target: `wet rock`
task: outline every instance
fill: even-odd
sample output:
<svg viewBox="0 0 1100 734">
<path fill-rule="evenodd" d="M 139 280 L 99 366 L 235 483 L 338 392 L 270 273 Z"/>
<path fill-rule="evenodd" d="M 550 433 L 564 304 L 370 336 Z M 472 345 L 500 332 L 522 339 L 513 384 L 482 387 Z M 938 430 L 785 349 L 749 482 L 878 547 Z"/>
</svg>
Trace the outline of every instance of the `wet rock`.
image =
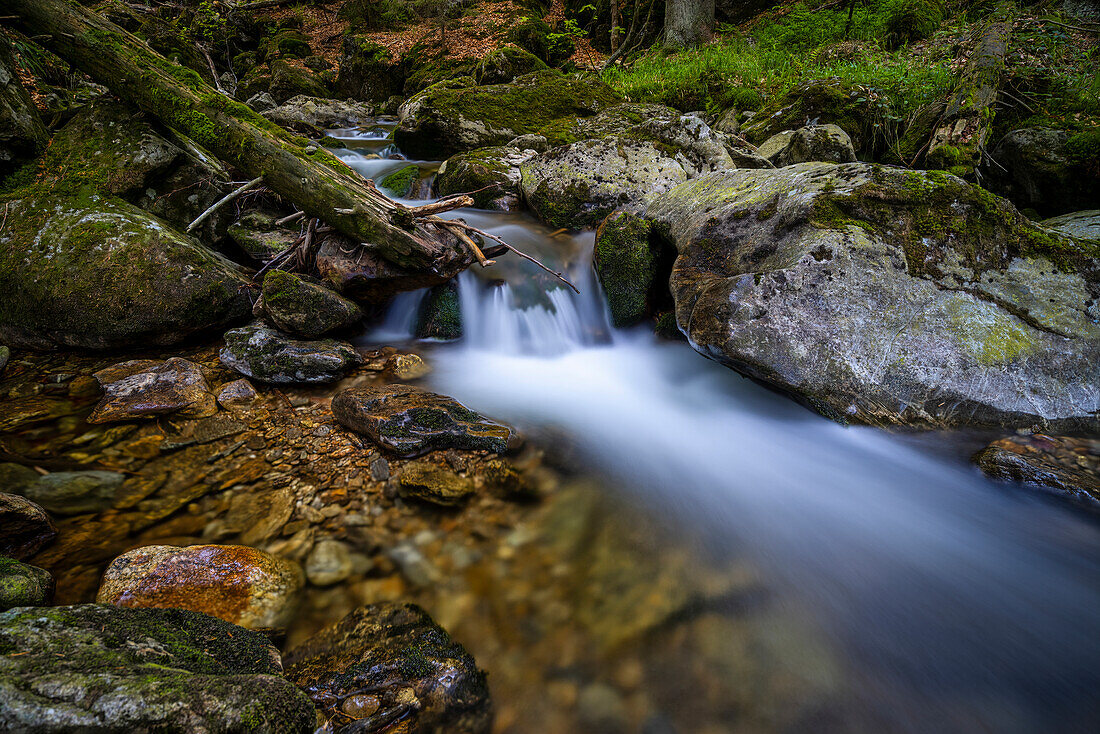
<svg viewBox="0 0 1100 734">
<path fill-rule="evenodd" d="M 258 397 L 257 392 L 248 380 L 242 378 L 228 383 L 220 388 L 217 393 L 216 398 L 219 405 L 226 409 L 245 408 L 253 404 Z"/>
<path fill-rule="evenodd" d="M 506 83 L 526 74 L 547 69 L 546 63 L 526 50 L 513 47 L 503 47 L 486 55 L 475 66 L 473 76 L 478 84 L 485 85 Z"/>
<path fill-rule="evenodd" d="M 850 138 L 846 132 L 836 125 L 826 124 L 805 127 L 794 131 L 780 133 L 761 144 L 759 148 L 761 155 L 765 156 L 774 164 L 781 167 L 801 163 L 815 161 L 843 163 L 856 161 L 856 155 Z"/>
<path fill-rule="evenodd" d="M 419 166 L 415 165 L 407 165 L 385 176 L 380 182 L 380 186 L 388 191 L 393 196 L 400 198 L 414 197 L 419 189 L 421 173 Z"/>
<path fill-rule="evenodd" d="M 246 281 L 238 267 L 190 237 L 175 232 L 158 219 L 122 201 L 93 195 L 72 198 L 19 192 L 10 203 L 8 225 L 0 233 L 0 307 L 0 338 L 13 345 L 41 348 L 68 347 L 97 349 L 173 344 L 191 334 L 242 320 L 252 307 L 242 287 Z"/>
<path fill-rule="evenodd" d="M 246 213 L 227 228 L 227 234 L 240 249 L 258 263 L 266 263 L 269 259 L 291 247 L 298 238 L 298 230 L 275 225 L 278 218 L 275 214 L 255 210 Z"/>
<path fill-rule="evenodd" d="M 338 731 L 359 732 L 385 731 L 390 724 L 399 720 L 409 734 L 447 731 L 456 734 L 473 734 L 489 731 L 492 715 L 486 679 L 471 656 L 420 608 L 410 604 L 378 604 L 358 609 L 289 652 L 286 657 L 287 676 L 309 694 Z"/>
<path fill-rule="evenodd" d="M 435 339 L 447 341 L 458 340 L 463 334 L 462 315 L 457 282 L 453 280 L 431 289 L 422 301 L 418 312 L 415 332 L 417 337 L 423 339 Z"/>
<path fill-rule="evenodd" d="M 343 581 L 352 573 L 353 567 L 350 550 L 346 544 L 334 539 L 324 539 L 317 543 L 306 558 L 305 567 L 305 572 L 309 582 L 315 586 L 329 586 Z"/>
<path fill-rule="evenodd" d="M 88 423 L 105 423 L 153 417 L 168 413 L 177 413 L 183 417 L 207 417 L 217 412 L 216 400 L 198 365 L 185 359 L 173 357 L 163 362 L 137 360 L 117 364 L 93 374 L 104 390 L 104 396 L 88 419 Z"/>
<path fill-rule="evenodd" d="M 451 398 L 407 385 L 383 385 L 351 388 L 337 394 L 332 403 L 332 410 L 338 421 L 348 428 L 366 435 L 380 445 L 402 456 L 415 456 L 434 450 L 450 448 L 472 450 L 487 450 L 500 454 L 519 445 L 519 437 L 511 427 L 490 420 L 467 408 Z"/>
<path fill-rule="evenodd" d="M 316 267 L 322 278 L 340 293 L 359 302 L 380 306 L 385 304 L 398 293 L 441 284 L 447 280 L 427 270 L 408 270 L 392 264 L 371 251 L 362 249 L 357 244 L 340 237 L 329 236 L 323 240 L 316 254 Z"/>
<path fill-rule="evenodd" d="M 265 276 L 262 287 L 263 303 L 264 310 L 278 328 L 289 333 L 308 338 L 315 338 L 337 330 L 346 328 L 360 321 L 363 315 L 359 306 L 330 289 L 303 276 L 283 271 L 272 271 Z"/>
<path fill-rule="evenodd" d="M 472 480 L 459 474 L 447 467 L 425 461 L 416 461 L 408 464 L 404 467 L 398 481 L 403 496 L 443 506 L 456 506 L 461 504 L 476 491 Z"/>
<path fill-rule="evenodd" d="M 51 519 L 41 507 L 21 496 L 12 494 L 0 493 L 0 555 L 12 556 L 17 559 L 24 559 L 32 556 L 55 539 L 57 535 L 57 529 Z"/>
<path fill-rule="evenodd" d="M 1100 513 L 1100 440 L 1035 434 L 1028 436 L 1013 436 L 995 441 L 974 456 L 975 463 L 988 475 L 997 479 L 1019 482 L 1046 490 L 1077 505 Z"/>
<path fill-rule="evenodd" d="M 373 107 L 366 103 L 311 97 L 302 95 L 293 97 L 280 105 L 260 112 L 264 117 L 281 126 L 291 128 L 302 125 L 317 129 L 347 128 L 355 125 L 374 114 Z"/>
<path fill-rule="evenodd" d="M 386 369 L 396 380 L 414 380 L 424 377 L 432 371 L 430 366 L 419 356 L 415 354 L 394 354 L 386 361 Z"/>
<path fill-rule="evenodd" d="M 624 327 L 636 324 L 649 314 L 662 299 L 667 300 L 667 272 L 671 265 L 671 259 L 664 251 L 656 237 L 651 237 L 651 224 L 644 218 L 628 212 L 618 212 L 610 215 L 601 223 L 597 231 L 593 265 L 605 293 L 614 326 Z"/>
<path fill-rule="evenodd" d="M 295 340 L 277 331 L 259 326 L 247 326 L 225 333 L 226 346 L 218 353 L 223 364 L 249 377 L 265 382 L 280 384 L 295 383 L 322 383 L 336 381 L 349 369 L 360 361 L 357 352 L 347 343 L 330 339 L 311 341 Z"/>
<path fill-rule="evenodd" d="M 1089 145 L 1089 133 L 1073 134 L 1063 130 L 1044 128 L 1029 128 L 1010 131 L 998 142 L 981 168 L 982 180 L 991 191 L 1010 199 L 1020 208 L 1032 208 L 1048 216 L 1094 207 L 1100 199 L 1100 173 L 1093 166 L 1091 171 L 1086 156 L 1079 156 L 1076 149 L 1079 145 L 1083 152 Z M 1096 133 L 1091 133 L 1093 139 L 1100 139 Z"/>
<path fill-rule="evenodd" d="M 520 165 L 537 154 L 534 149 L 522 149 L 509 145 L 484 148 L 453 156 L 444 161 L 438 172 L 435 184 L 438 194 L 445 195 L 472 192 L 476 207 L 504 211 L 512 210 L 518 205 L 520 193 Z"/>
<path fill-rule="evenodd" d="M 615 93 L 607 85 L 564 75 L 552 69 L 526 74 L 508 84 L 475 86 L 472 78 L 442 82 L 430 87 L 405 102 L 399 111 L 400 123 L 394 134 L 396 144 L 408 154 L 428 159 L 445 158 L 460 152 L 505 144 L 521 134 L 536 133 L 549 124 L 590 116 L 619 101 Z"/>
<path fill-rule="evenodd" d="M 1098 248 L 1089 241 L 1058 237 L 1028 221 L 1007 202 L 950 175 L 859 164 L 809 163 L 771 171 L 726 171 L 707 175 L 672 190 L 646 212 L 679 251 L 670 282 L 678 324 L 698 351 L 793 395 L 817 411 L 840 421 L 931 426 L 1046 427 L 1096 431 L 1100 396 L 1094 373 L 1100 354 Z"/>
<path fill-rule="evenodd" d="M 274 556 L 258 549 L 241 546 L 202 545 L 184 547 L 160 545 L 137 548 L 115 558 L 105 571 L 97 596 L 97 603 L 126 607 L 186 609 L 207 614 L 250 629 L 284 629 L 294 613 L 303 582 L 302 571 L 298 564 Z"/>
<path fill-rule="evenodd" d="M 282 676 L 278 652 L 262 635 L 205 615 L 177 609 L 128 609 L 102 605 L 82 605 L 65 607 L 14 609 L 0 614 L 0 700 L 0 729 L 29 733 L 150 731 L 209 732 L 282 732 L 307 734 L 313 730 L 314 710 L 306 696 Z"/>
<path fill-rule="evenodd" d="M 43 569 L 21 563 L 11 558 L 0 557 L 0 611 L 5 611 L 14 607 L 37 606 L 45 606 L 52 600 L 54 591 L 54 581 L 50 573 Z"/>
<path fill-rule="evenodd" d="M 1043 220 L 1041 224 L 1061 234 L 1081 239 L 1090 239 L 1100 241 L 1100 210 L 1087 210 L 1067 214 Z"/>
<path fill-rule="evenodd" d="M 101 471 L 77 471 L 73 472 L 53 472 L 39 477 L 33 482 L 17 490 L 21 494 L 53 515 L 74 515 L 104 511 L 113 507 L 126 475 L 117 472 Z"/>
</svg>

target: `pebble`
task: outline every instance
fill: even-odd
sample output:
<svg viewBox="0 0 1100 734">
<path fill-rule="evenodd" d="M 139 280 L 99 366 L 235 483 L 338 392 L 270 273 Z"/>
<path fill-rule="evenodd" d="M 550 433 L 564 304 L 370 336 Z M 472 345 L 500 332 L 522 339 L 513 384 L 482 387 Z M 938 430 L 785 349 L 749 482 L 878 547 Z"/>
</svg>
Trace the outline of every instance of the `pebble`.
<svg viewBox="0 0 1100 734">
<path fill-rule="evenodd" d="M 310 583 L 316 586 L 329 586 L 340 582 L 349 577 L 353 569 L 351 554 L 347 545 L 339 541 L 331 539 L 324 539 L 317 543 L 307 557 L 305 563 L 305 572 Z"/>
</svg>

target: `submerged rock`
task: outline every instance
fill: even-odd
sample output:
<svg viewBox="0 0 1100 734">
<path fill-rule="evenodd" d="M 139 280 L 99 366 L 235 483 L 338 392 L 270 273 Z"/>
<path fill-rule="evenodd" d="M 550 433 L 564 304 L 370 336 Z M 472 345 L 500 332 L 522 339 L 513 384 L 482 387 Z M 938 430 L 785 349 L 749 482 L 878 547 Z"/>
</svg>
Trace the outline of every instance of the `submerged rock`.
<svg viewBox="0 0 1100 734">
<path fill-rule="evenodd" d="M 124 607 L 185 609 L 203 613 L 251 629 L 285 629 L 294 612 L 303 583 L 302 569 L 295 563 L 254 548 L 239 546 L 201 545 L 182 547 L 161 545 L 137 548 L 115 558 L 105 571 L 96 599 L 98 603 Z"/>
<path fill-rule="evenodd" d="M 358 305 L 330 289 L 305 277 L 292 273 L 276 270 L 268 273 L 264 278 L 262 289 L 264 310 L 279 329 L 305 338 L 315 338 L 331 332 L 348 327 L 362 320 L 363 314 Z"/>
<path fill-rule="evenodd" d="M 173 357 L 163 362 L 148 360 L 136 360 L 118 364 L 94 373 L 104 392 L 104 396 L 88 419 L 88 423 L 104 423 L 154 417 L 161 414 L 178 412 L 181 416 L 198 418 L 210 416 L 217 412 L 216 400 L 199 366 L 185 359 Z"/>
<path fill-rule="evenodd" d="M 307 734 L 313 730 L 314 710 L 308 698 L 282 675 L 278 651 L 260 634 L 199 613 L 175 609 L 128 609 L 102 605 L 82 605 L 65 607 L 13 609 L 0 615 L 0 729 L 27 733 L 172 731 L 181 732 L 279 732 Z"/>
<path fill-rule="evenodd" d="M 446 449 L 483 450 L 501 453 L 518 446 L 520 438 L 510 427 L 490 420 L 467 408 L 451 398 L 408 385 L 386 385 L 351 388 L 338 393 L 332 401 L 333 414 L 344 426 L 368 436 L 378 444 L 402 456 L 416 456 L 432 450 Z"/>
<path fill-rule="evenodd" d="M 37 606 L 47 605 L 52 600 L 55 586 L 53 578 L 49 572 L 43 569 L 21 563 L 11 558 L 0 557 L 0 611 L 5 611 L 14 607 Z"/>
<path fill-rule="evenodd" d="M 507 84 L 476 86 L 470 77 L 435 84 L 404 103 L 399 111 L 400 123 L 394 134 L 395 143 L 409 155 L 430 159 L 445 158 L 456 153 L 491 146 L 504 145 L 521 134 L 534 133 L 552 123 L 590 116 L 620 100 L 612 90 L 601 82 L 567 76 L 555 70 L 544 70 L 522 76 Z"/>
<path fill-rule="evenodd" d="M 306 559 L 304 569 L 309 582 L 315 586 L 329 586 L 345 580 L 352 572 L 352 560 L 350 550 L 346 544 L 330 538 L 319 541 L 310 552 Z"/>
<path fill-rule="evenodd" d="M 458 474 L 448 467 L 425 461 L 417 461 L 406 464 L 399 478 L 402 495 L 442 506 L 453 506 L 460 505 L 475 492 L 473 480 Z"/>
<path fill-rule="evenodd" d="M 226 345 L 219 354 L 222 363 L 242 374 L 264 382 L 280 384 L 333 382 L 343 376 L 346 371 L 360 362 L 360 357 L 350 344 L 330 339 L 311 341 L 297 340 L 272 329 L 260 326 L 247 326 L 225 333 Z"/>
<path fill-rule="evenodd" d="M 222 407 L 228 409 L 246 408 L 254 403 L 258 397 L 258 393 L 248 380 L 244 378 L 227 383 L 218 390 L 216 397 L 218 404 Z"/>
<path fill-rule="evenodd" d="M 53 541 L 57 535 L 57 528 L 47 514 L 41 507 L 24 497 L 12 494 L 0 493 L 0 554 L 20 559 L 28 558 Z"/>
<path fill-rule="evenodd" d="M 196 332 L 224 326 L 247 317 L 251 305 L 242 287 L 247 282 L 237 266 L 143 211 L 117 199 L 95 196 L 69 197 L 23 193 L 10 202 L 8 224 L 0 234 L 0 324 L 0 338 L 13 345 L 41 348 L 68 347 L 97 349 L 173 344 Z"/>
<path fill-rule="evenodd" d="M 974 456 L 974 461 L 985 473 L 993 478 L 1018 482 L 1043 489 L 1074 504 L 1100 513 L 1100 440 L 1035 434 L 1028 436 L 1013 436 L 995 441 Z"/>
<path fill-rule="evenodd" d="M 646 212 L 679 252 L 670 280 L 678 324 L 697 350 L 748 375 L 786 391 L 826 415 L 842 421 L 933 426 L 1043 426 L 1095 431 L 1100 413 L 1100 389 L 1095 378 L 1100 352 L 1098 246 L 1088 241 L 1060 237 L 1026 220 L 1007 202 L 947 174 L 916 172 L 870 165 L 812 163 L 771 171 L 728 171 L 707 175 L 672 190 Z"/>
<path fill-rule="evenodd" d="M 21 487 L 17 491 L 52 514 L 64 516 L 98 512 L 112 508 L 126 475 L 117 472 L 103 471 L 75 471 L 71 472 L 53 472 L 39 477 L 33 482 Z"/>
<path fill-rule="evenodd" d="M 403 731 L 415 734 L 446 732 L 457 734 L 476 734 L 489 731 L 493 716 L 485 674 L 477 669 L 474 659 L 421 609 L 413 604 L 378 604 L 359 608 L 286 654 L 287 676 L 309 694 L 325 714 L 337 732 L 383 732 L 400 720 Z"/>
</svg>

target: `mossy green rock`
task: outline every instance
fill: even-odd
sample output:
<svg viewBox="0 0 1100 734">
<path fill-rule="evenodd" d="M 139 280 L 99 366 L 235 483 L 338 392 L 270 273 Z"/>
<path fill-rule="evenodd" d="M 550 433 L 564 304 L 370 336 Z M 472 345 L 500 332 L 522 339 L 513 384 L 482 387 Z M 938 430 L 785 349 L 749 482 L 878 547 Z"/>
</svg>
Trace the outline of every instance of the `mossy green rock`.
<svg viewBox="0 0 1100 734">
<path fill-rule="evenodd" d="M 523 49 L 511 47 L 504 47 L 490 53 L 479 61 L 475 67 L 473 75 L 478 84 L 484 85 L 506 83 L 526 74 L 547 69 L 547 64 L 536 56 Z"/>
<path fill-rule="evenodd" d="M 346 723 L 350 714 L 354 720 L 343 731 L 384 731 L 384 722 L 401 721 L 405 731 L 420 733 L 486 734 L 491 728 L 492 713 L 485 673 L 477 669 L 475 660 L 419 607 L 411 604 L 381 603 L 356 609 L 337 623 L 326 628 L 286 655 L 287 676 L 312 696 L 320 708 L 333 722 Z M 376 697 L 377 711 L 361 712 L 354 698 L 366 691 Z"/>
<path fill-rule="evenodd" d="M 298 230 L 276 225 L 277 215 L 257 210 L 253 210 L 245 214 L 227 228 L 227 235 L 241 250 L 258 263 L 264 263 L 277 254 L 289 248 L 298 238 Z"/>
<path fill-rule="evenodd" d="M 421 303 L 418 313 L 415 332 L 417 337 L 423 339 L 435 339 L 447 341 L 456 340 L 462 337 L 463 333 L 462 315 L 457 283 L 453 280 L 445 284 L 431 288 Z"/>
<path fill-rule="evenodd" d="M 9 200 L 7 225 L 0 236 L 0 338 L 13 345 L 41 348 L 68 347 L 96 349 L 171 344 L 185 339 L 188 335 L 244 319 L 252 307 L 242 286 L 247 282 L 238 267 L 190 237 L 178 233 L 157 218 L 121 200 L 94 195 L 67 196 L 31 193 Z"/>
<path fill-rule="evenodd" d="M 472 478 L 462 476 L 449 467 L 427 461 L 414 461 L 404 466 L 398 481 L 403 496 L 446 507 L 461 505 L 476 491 Z"/>
<path fill-rule="evenodd" d="M 381 187 L 385 189 L 392 195 L 401 198 L 410 196 L 419 182 L 421 173 L 419 167 L 415 165 L 407 165 L 385 176 L 380 182 Z"/>
<path fill-rule="evenodd" d="M 534 150 L 522 150 L 510 145 L 489 147 L 453 156 L 444 161 L 437 174 L 435 185 L 438 194 L 445 195 L 471 192 L 477 207 L 486 209 L 509 210 L 519 204 L 521 174 L 519 166 L 536 154 Z"/>
<path fill-rule="evenodd" d="M 264 382 L 279 384 L 302 384 L 334 382 L 362 360 L 351 344 L 331 339 L 307 341 L 294 339 L 278 331 L 260 326 L 248 326 L 225 332 L 225 345 L 219 355 L 221 362 L 237 372 Z"/>
<path fill-rule="evenodd" d="M 298 274 L 275 270 L 265 276 L 262 287 L 264 310 L 279 329 L 305 338 L 313 338 L 354 325 L 362 319 L 363 313 L 358 305 L 325 286 Z"/>
<path fill-rule="evenodd" d="M 173 609 L 131 609 L 92 604 L 65 607 L 13 609 L 0 614 L 0 729 L 35 734 L 50 732 L 132 732 L 139 731 L 235 733 L 255 732 L 306 733 L 313 731 L 314 709 L 307 696 L 282 676 L 278 651 L 260 634 L 200 613 Z"/>
<path fill-rule="evenodd" d="M 401 93 L 404 85 L 404 74 L 402 64 L 384 47 L 364 36 L 348 34 L 343 41 L 335 90 L 339 97 L 368 102 L 383 101 L 393 95 Z"/>
<path fill-rule="evenodd" d="M 11 558 L 0 557 L 0 612 L 16 607 L 41 606 L 48 604 L 52 600 L 54 589 L 54 580 L 48 571 L 37 567 L 24 564 Z"/>
<path fill-rule="evenodd" d="M 840 421 L 928 426 L 1044 427 L 1049 430 L 1098 430 L 1100 390 L 1095 371 L 1100 359 L 1099 244 L 1058 235 L 1027 220 L 1006 201 L 950 175 L 861 164 L 806 163 L 772 171 L 733 170 L 709 174 L 675 188 L 646 211 L 659 233 L 678 248 L 670 283 L 679 325 L 698 351 L 791 394 L 826 415 Z"/>
<path fill-rule="evenodd" d="M 14 72 L 15 66 L 8 37 L 2 37 L 0 41 L 0 178 L 12 171 L 21 160 L 32 157 L 45 147 L 48 141 L 48 133 L 29 94 L 25 90 Z"/>
<path fill-rule="evenodd" d="M 417 456 L 432 450 L 458 449 L 467 450 L 485 450 L 500 454 L 518 447 L 521 440 L 513 428 L 486 418 L 449 397 L 408 385 L 391 384 L 351 388 L 338 393 L 332 401 L 332 413 L 342 425 L 370 437 L 375 443 L 402 456 Z"/>
<path fill-rule="evenodd" d="M 820 124 L 832 123 L 838 126 L 850 135 L 856 151 L 869 152 L 874 143 L 872 126 L 875 118 L 867 89 L 837 80 L 812 80 L 799 85 L 761 107 L 741 129 L 741 133 L 749 142 L 758 145 L 777 133 L 801 128 L 811 123 Z"/>
<path fill-rule="evenodd" d="M 614 325 L 618 327 L 630 326 L 639 322 L 648 314 L 653 298 L 651 294 L 656 287 L 667 287 L 666 283 L 658 283 L 659 248 L 652 243 L 650 237 L 651 223 L 643 218 L 628 212 L 619 212 L 606 217 L 597 231 L 594 258 L 594 266 L 606 296 Z"/>
<path fill-rule="evenodd" d="M 400 109 L 400 124 L 393 134 L 396 144 L 408 154 L 427 159 L 445 158 L 456 153 L 484 147 L 502 145 L 522 134 L 535 133 L 552 122 L 591 116 L 620 100 L 615 92 L 597 80 L 564 75 L 551 69 L 522 76 L 507 84 L 479 86 L 469 77 L 440 83 L 429 87 L 406 102 Z"/>
</svg>

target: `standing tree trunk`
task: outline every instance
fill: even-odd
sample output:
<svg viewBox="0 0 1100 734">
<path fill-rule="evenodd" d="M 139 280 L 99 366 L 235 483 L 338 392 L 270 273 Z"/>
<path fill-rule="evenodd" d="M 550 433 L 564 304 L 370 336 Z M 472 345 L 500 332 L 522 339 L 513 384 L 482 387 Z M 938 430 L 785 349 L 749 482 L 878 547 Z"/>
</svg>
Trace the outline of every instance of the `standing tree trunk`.
<svg viewBox="0 0 1100 734">
<path fill-rule="evenodd" d="M 610 0 L 610 48 L 612 53 L 617 51 L 621 37 L 621 29 L 619 26 L 621 18 L 620 0 Z"/>
<path fill-rule="evenodd" d="M 664 46 L 673 49 L 683 49 L 695 47 L 709 40 L 713 32 L 715 17 L 715 0 L 666 0 L 665 13 Z"/>
<path fill-rule="evenodd" d="M 150 49 L 144 42 L 95 13 L 67 0 L 2 0 L 4 13 L 16 16 L 19 29 L 50 47 L 54 52 L 154 118 L 191 139 L 250 178 L 262 177 L 264 184 L 311 216 L 317 217 L 386 260 L 403 267 L 453 275 L 473 262 L 470 251 L 447 229 L 415 217 L 411 211 L 383 196 L 371 185 L 322 148 L 308 144 L 304 148 L 286 132 L 248 108 L 211 88 L 194 72 L 169 61 Z"/>
<path fill-rule="evenodd" d="M 925 157 L 925 167 L 948 170 L 963 177 L 971 177 L 980 163 L 985 144 L 991 132 L 994 114 L 993 105 L 998 97 L 1013 23 L 1014 8 L 1010 3 L 999 7 L 982 31 L 980 38 L 963 71 L 956 89 L 947 102 L 943 113 L 933 129 Z"/>
</svg>

